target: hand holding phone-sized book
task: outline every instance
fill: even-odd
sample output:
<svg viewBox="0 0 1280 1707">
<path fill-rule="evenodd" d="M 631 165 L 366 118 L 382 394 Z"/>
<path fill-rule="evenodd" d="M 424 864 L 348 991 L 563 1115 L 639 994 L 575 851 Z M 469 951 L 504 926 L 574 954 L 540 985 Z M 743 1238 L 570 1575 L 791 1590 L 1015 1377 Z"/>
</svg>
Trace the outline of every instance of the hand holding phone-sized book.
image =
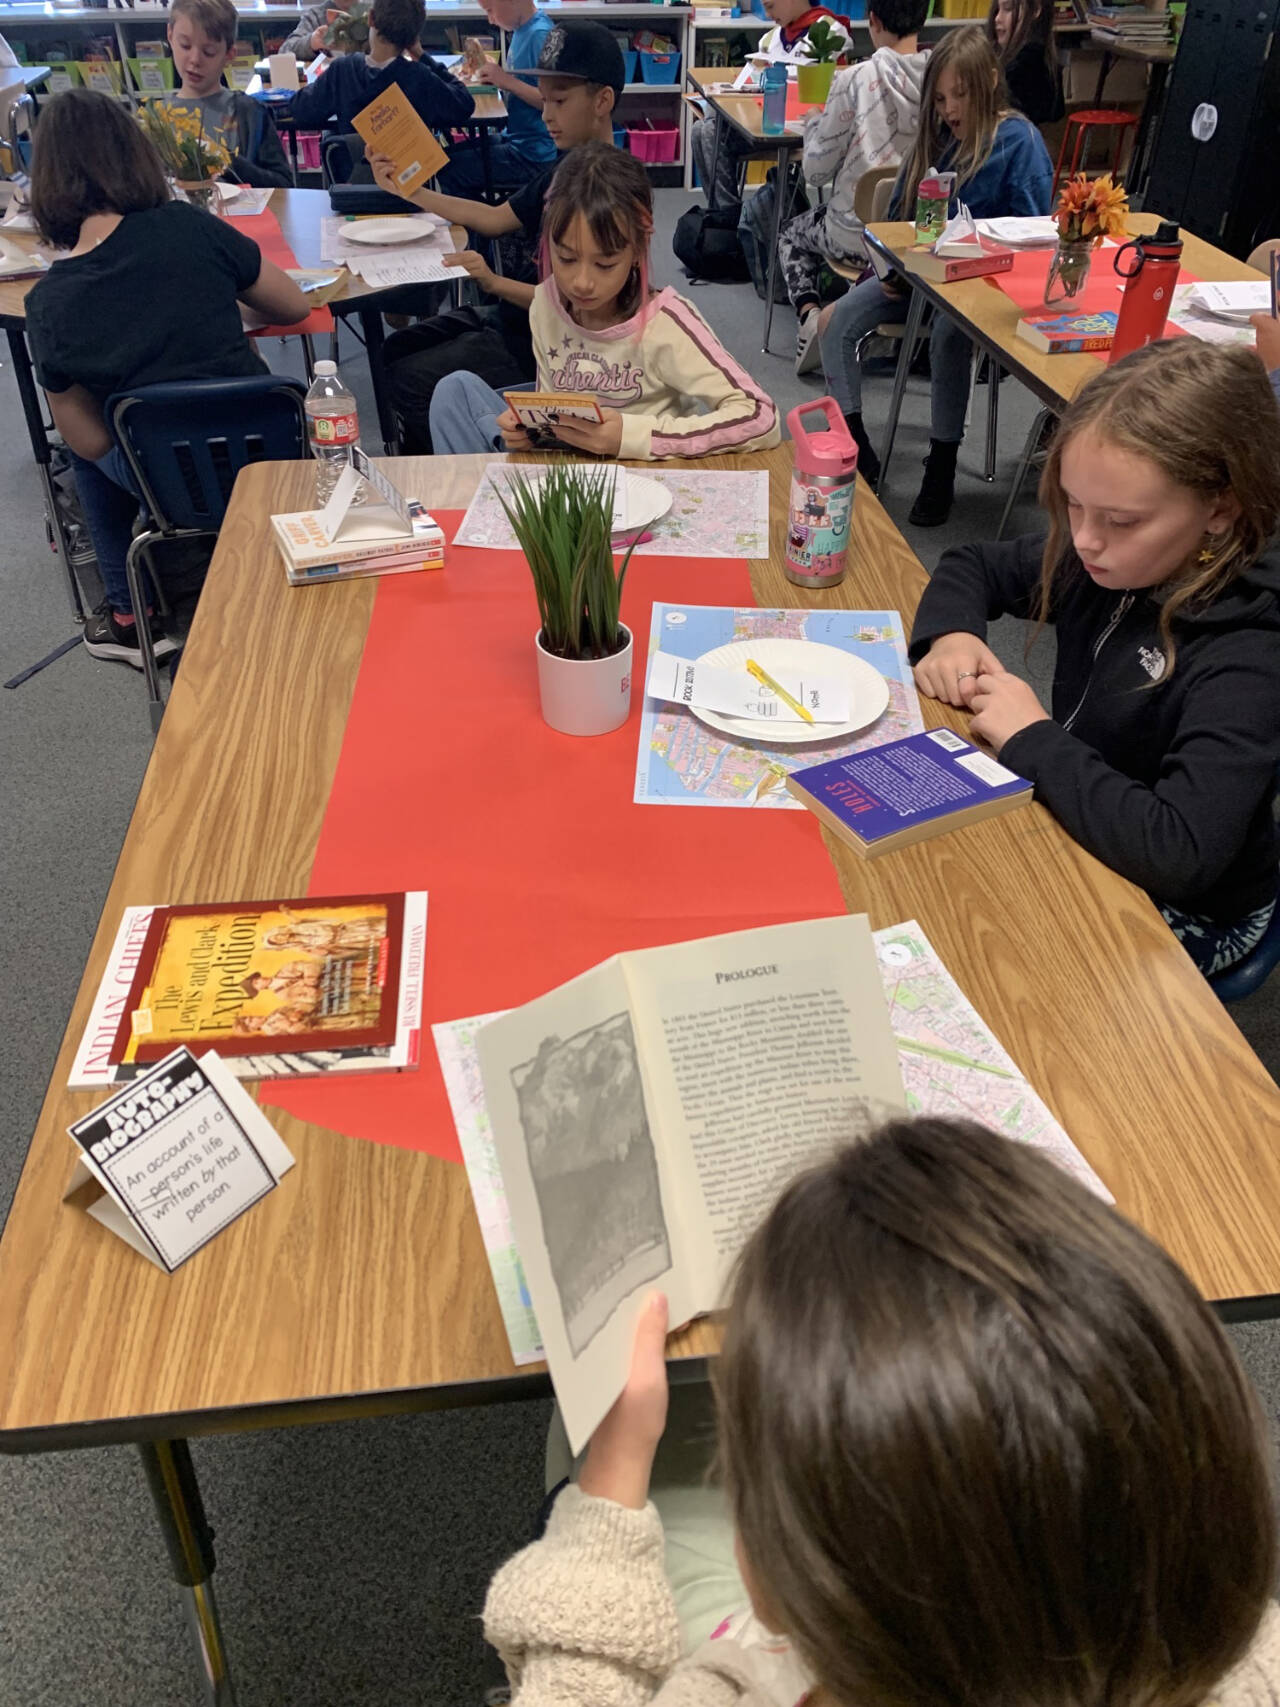
<svg viewBox="0 0 1280 1707">
<path fill-rule="evenodd" d="M 419 500 L 406 498 L 358 446 L 351 447 L 351 465 L 344 470 L 324 508 L 270 517 L 289 583 L 296 586 L 381 574 L 440 568 L 444 565 L 444 535 Z M 357 504 L 362 482 L 373 490 L 374 502 Z"/>
<path fill-rule="evenodd" d="M 604 419 L 596 396 L 567 393 L 529 391 L 510 391 L 503 394 L 507 404 L 536 448 L 548 448 L 557 445 L 556 425 L 562 419 L 599 423 Z"/>
<path fill-rule="evenodd" d="M 845 915 L 753 930 L 617 955 L 558 989 L 485 1025 L 476 1039 L 484 1094 L 516 1243 L 571 1446 L 578 1451 L 625 1385 L 635 1313 L 652 1286 L 668 1293 L 673 1327 L 716 1307 L 733 1256 L 784 1184 L 805 1164 L 905 1106 L 902 1079 L 872 939 L 865 917 Z"/>
</svg>

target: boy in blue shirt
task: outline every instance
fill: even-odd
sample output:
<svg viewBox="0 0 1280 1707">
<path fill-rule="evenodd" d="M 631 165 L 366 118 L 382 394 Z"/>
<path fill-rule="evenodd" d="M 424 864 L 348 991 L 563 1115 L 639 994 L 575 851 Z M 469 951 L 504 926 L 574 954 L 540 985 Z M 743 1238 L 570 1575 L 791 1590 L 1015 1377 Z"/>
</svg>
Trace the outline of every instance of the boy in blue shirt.
<svg viewBox="0 0 1280 1707">
<path fill-rule="evenodd" d="M 490 27 L 507 32 L 510 39 L 504 64 L 469 65 L 465 70 L 477 81 L 490 84 L 506 96 L 507 122 L 505 129 L 489 138 L 489 155 L 494 186 L 499 191 L 516 190 L 556 159 L 556 148 L 541 117 L 543 94 L 538 81 L 526 74 L 537 70 L 542 46 L 553 25 L 549 17 L 537 10 L 532 0 L 480 0 Z M 451 195 L 478 198 L 484 190 L 483 157 L 478 143 L 452 149 L 450 165 L 442 179 Z"/>
<path fill-rule="evenodd" d="M 469 120 L 475 107 L 472 97 L 462 84 L 420 51 L 420 35 L 425 22 L 424 0 L 375 0 L 369 15 L 369 52 L 341 55 L 308 87 L 298 90 L 289 105 L 289 115 L 301 128 L 327 128 L 339 134 L 351 133 L 355 116 L 393 85 L 398 86 L 430 130 L 444 132 Z"/>
</svg>

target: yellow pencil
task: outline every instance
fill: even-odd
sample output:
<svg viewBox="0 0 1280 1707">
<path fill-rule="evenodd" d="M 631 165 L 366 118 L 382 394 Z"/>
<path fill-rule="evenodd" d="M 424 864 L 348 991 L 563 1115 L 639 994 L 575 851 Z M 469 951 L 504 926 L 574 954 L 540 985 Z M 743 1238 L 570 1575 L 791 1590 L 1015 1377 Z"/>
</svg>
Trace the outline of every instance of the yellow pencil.
<svg viewBox="0 0 1280 1707">
<path fill-rule="evenodd" d="M 747 658 L 746 667 L 753 677 L 773 692 L 786 704 L 808 723 L 813 724 L 815 720 L 809 711 L 753 660 Z"/>
</svg>

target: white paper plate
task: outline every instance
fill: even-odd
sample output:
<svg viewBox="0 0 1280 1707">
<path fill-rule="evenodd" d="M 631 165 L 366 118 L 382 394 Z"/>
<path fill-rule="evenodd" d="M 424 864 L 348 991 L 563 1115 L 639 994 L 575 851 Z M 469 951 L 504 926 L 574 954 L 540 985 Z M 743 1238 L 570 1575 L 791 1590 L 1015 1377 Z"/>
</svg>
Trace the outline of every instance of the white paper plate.
<svg viewBox="0 0 1280 1707">
<path fill-rule="evenodd" d="M 732 740 L 758 742 L 771 746 L 791 745 L 841 739 L 865 729 L 882 714 L 889 704 L 889 682 L 867 662 L 840 649 L 815 642 L 783 638 L 764 638 L 727 644 L 702 654 L 696 662 L 720 668 L 746 668 L 746 659 L 753 659 L 774 676 L 798 670 L 847 682 L 851 714 L 847 723 L 810 725 L 799 722 L 784 723 L 732 717 L 691 706 L 694 717 Z"/>
<path fill-rule="evenodd" d="M 341 227 L 342 238 L 362 244 L 383 245 L 410 242 L 430 235 L 437 227 L 438 222 L 428 217 L 404 216 L 392 216 L 387 218 L 361 219 L 348 222 Z"/>
<path fill-rule="evenodd" d="M 672 506 L 673 497 L 670 491 L 658 481 L 622 469 L 625 496 L 624 507 L 625 518 L 614 532 L 621 534 L 629 534 L 647 529 L 664 516 Z M 542 476 L 525 475 L 529 484 L 535 487 L 540 484 Z"/>
<path fill-rule="evenodd" d="M 673 494 L 658 481 L 625 470 L 625 521 L 617 531 L 630 534 L 650 527 L 672 508 Z"/>
</svg>

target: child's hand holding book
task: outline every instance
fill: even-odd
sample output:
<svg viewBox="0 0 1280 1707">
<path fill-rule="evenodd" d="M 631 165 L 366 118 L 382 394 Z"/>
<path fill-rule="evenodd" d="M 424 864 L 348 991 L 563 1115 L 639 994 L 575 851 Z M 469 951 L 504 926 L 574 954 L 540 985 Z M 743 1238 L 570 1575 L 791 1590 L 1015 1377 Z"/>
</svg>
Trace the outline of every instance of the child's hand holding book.
<svg viewBox="0 0 1280 1707">
<path fill-rule="evenodd" d="M 666 1424 L 669 1391 L 666 1367 L 667 1297 L 659 1291 L 648 1295 L 638 1316 L 629 1374 L 623 1391 L 593 1433 L 579 1477 L 580 1491 L 639 1511 L 646 1504 L 654 1458 Z"/>
</svg>

